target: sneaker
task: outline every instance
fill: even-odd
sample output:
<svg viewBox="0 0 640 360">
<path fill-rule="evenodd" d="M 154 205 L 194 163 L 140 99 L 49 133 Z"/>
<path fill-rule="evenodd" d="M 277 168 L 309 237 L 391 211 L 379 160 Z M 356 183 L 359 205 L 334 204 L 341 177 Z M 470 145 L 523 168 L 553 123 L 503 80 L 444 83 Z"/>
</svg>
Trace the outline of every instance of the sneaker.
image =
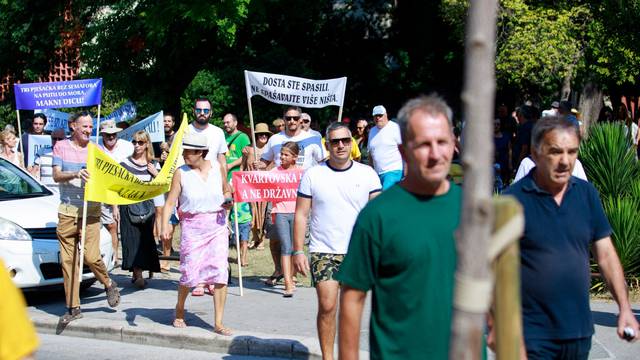
<svg viewBox="0 0 640 360">
<path fill-rule="evenodd" d="M 70 308 L 68 309 L 68 313 L 64 315 L 59 319 L 60 323 L 65 325 L 71 322 L 72 321 L 83 318 L 80 307 L 76 307 L 74 308 Z"/>
<path fill-rule="evenodd" d="M 111 280 L 111 285 L 105 289 L 109 306 L 113 308 L 119 305 L 120 301 L 120 295 L 119 291 L 117 287 L 117 283 L 113 280 Z"/>
</svg>

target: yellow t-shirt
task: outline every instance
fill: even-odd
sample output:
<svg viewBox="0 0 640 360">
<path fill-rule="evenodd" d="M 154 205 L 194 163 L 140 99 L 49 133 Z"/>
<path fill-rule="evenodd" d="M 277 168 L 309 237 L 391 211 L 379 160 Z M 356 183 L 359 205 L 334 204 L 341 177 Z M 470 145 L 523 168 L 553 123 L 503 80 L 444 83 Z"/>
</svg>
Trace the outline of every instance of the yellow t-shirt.
<svg viewBox="0 0 640 360">
<path fill-rule="evenodd" d="M 355 139 L 352 138 L 351 145 L 350 159 L 352 160 L 354 159 L 358 159 L 358 161 L 361 157 L 361 153 L 359 149 L 358 145 Z M 322 146 L 326 148 L 325 139 L 323 136 L 322 141 Z M 330 155 L 327 152 L 328 156 Z"/>
<path fill-rule="evenodd" d="M 3 297 L 0 301 L 0 360 L 8 360 L 21 359 L 35 352 L 39 344 L 36 332 L 26 310 L 26 303 L 20 290 L 16 287 L 11 279 L 3 261 L 0 259 L 0 293 Z"/>
</svg>

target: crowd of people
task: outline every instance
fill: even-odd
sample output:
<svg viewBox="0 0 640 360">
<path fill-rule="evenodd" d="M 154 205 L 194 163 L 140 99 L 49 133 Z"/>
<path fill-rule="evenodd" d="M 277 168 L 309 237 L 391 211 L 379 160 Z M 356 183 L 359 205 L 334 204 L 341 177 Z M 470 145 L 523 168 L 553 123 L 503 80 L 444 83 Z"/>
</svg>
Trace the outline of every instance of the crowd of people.
<svg viewBox="0 0 640 360">
<path fill-rule="evenodd" d="M 274 269 L 266 284 L 272 286 L 284 279 L 283 298 L 294 298 L 296 275 L 310 276 L 318 298 L 317 327 L 320 346 L 324 359 L 332 359 L 337 332 L 341 359 L 358 359 L 361 317 L 367 292 L 371 290 L 370 350 L 371 358 L 448 358 L 456 261 L 455 233 L 460 221 L 462 189 L 451 180 L 451 166 L 465 144 L 454 127 L 452 110 L 443 99 L 433 94 L 408 100 L 393 121 L 382 104 L 371 109 L 372 124 L 366 118 L 331 123 L 322 134 L 313 128 L 312 116 L 291 105 L 272 124 L 258 123 L 254 127 L 255 141 L 238 129 L 238 119 L 233 113 L 223 115 L 223 129 L 211 124 L 211 102 L 203 98 L 194 100 L 194 118 L 182 140 L 182 161 L 174 174 L 168 194 L 126 207 L 88 202 L 85 262 L 104 286 L 109 306 L 116 307 L 121 299 L 116 282 L 110 279 L 98 250 L 98 234 L 101 223 L 111 232 L 114 249 L 122 242 L 122 269 L 131 271 L 131 282 L 141 289 L 147 285 L 142 271 L 157 272 L 169 267 L 159 262 L 156 240 L 163 254 L 169 255 L 176 225 L 180 226 L 180 275 L 173 327 L 185 329 L 185 298 L 210 293 L 214 300 L 214 333 L 227 336 L 234 333 L 223 321 L 229 275 L 228 253 L 231 234 L 236 231 L 241 244 L 238 266 L 249 266 L 249 248 L 261 249 L 268 240 Z M 611 240 L 612 231 L 596 190 L 588 181 L 577 159 L 581 136 L 580 120 L 571 111 L 571 104 L 563 100 L 542 113 L 529 104 L 521 106 L 511 115 L 505 105 L 499 106 L 494 126 L 496 177 L 499 189 L 516 197 L 524 207 L 525 231 L 521 241 L 523 355 L 531 359 L 587 359 L 594 330 L 589 305 L 590 249 L 619 307 L 617 334 L 622 338 L 638 338 L 640 327 L 630 307 L 623 271 Z M 84 185 L 91 175 L 86 170 L 87 147 L 93 126 L 89 113 L 78 113 L 70 119 L 71 135 L 67 140 L 57 131 L 50 161 L 52 179 L 59 187 L 60 201 L 58 230 L 68 311 L 60 320 L 66 323 L 82 317 L 77 289 L 77 246 L 82 218 Z M 112 122 L 101 123 L 102 150 L 143 182 L 155 178 L 175 136 L 175 118 L 167 113 L 164 120 L 166 140 L 156 158 L 148 133 L 137 131 L 131 142 L 116 138 L 120 129 Z M 232 172 L 239 171 L 303 171 L 295 200 L 237 204 L 237 215 L 229 214 L 233 204 Z M 19 163 L 21 156 L 15 149 L 16 137 L 6 130 L 0 136 L 1 156 Z M 618 114 L 636 139 L 639 133 L 621 107 Z M 48 166 L 43 154 L 38 171 Z M 635 331 L 631 337 L 625 334 L 625 327 Z"/>
</svg>

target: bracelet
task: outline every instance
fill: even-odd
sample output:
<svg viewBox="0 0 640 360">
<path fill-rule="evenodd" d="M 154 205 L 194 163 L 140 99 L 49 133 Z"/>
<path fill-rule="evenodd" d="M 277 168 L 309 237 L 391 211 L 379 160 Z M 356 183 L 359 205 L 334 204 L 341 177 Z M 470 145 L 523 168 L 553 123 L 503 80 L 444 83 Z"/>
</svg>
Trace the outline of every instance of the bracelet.
<svg viewBox="0 0 640 360">
<path fill-rule="evenodd" d="M 293 256 L 303 254 L 304 256 L 304 251 L 300 250 L 296 250 L 298 251 L 293 251 L 292 254 Z"/>
</svg>

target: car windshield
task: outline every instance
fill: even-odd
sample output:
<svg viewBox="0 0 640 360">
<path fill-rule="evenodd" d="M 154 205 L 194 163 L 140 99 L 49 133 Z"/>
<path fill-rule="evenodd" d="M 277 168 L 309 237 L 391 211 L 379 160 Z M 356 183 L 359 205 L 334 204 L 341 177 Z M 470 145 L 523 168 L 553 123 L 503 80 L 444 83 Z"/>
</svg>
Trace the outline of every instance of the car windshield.
<svg viewBox="0 0 640 360">
<path fill-rule="evenodd" d="M 51 195 L 53 193 L 36 180 L 10 162 L 0 157 L 0 201 Z"/>
</svg>

